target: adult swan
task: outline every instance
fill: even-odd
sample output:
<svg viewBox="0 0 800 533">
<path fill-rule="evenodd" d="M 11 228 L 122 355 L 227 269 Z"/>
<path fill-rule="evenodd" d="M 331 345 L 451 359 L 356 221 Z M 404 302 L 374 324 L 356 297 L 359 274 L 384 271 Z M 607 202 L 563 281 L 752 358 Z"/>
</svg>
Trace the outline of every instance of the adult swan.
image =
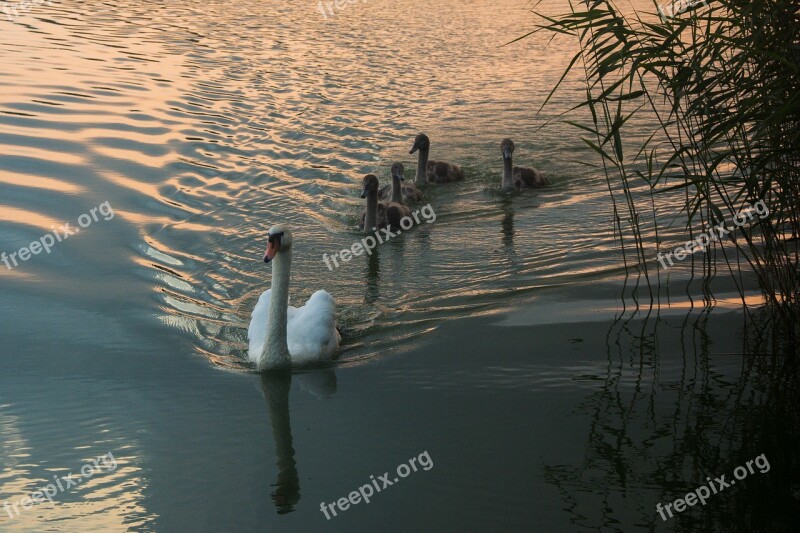
<svg viewBox="0 0 800 533">
<path fill-rule="evenodd" d="M 249 345 L 248 359 L 255 364 L 259 371 L 302 366 L 330 360 L 338 347 L 341 339 L 335 323 L 335 302 L 332 296 L 324 290 L 316 291 L 304 306 L 297 308 L 289 306 L 289 289 L 291 258 L 292 234 L 286 226 L 276 225 L 269 229 L 267 250 L 264 259 L 265 263 L 272 262 L 272 285 L 260 297 L 253 311 L 248 331 Z"/>
</svg>

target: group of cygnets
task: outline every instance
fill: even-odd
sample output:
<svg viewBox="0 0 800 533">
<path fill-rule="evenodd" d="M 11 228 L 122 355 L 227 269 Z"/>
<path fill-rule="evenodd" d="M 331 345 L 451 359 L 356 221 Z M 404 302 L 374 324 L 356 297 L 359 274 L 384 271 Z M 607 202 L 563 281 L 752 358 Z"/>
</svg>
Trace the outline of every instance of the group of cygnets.
<svg viewBox="0 0 800 533">
<path fill-rule="evenodd" d="M 409 154 L 419 152 L 415 179 L 413 184 L 404 183 L 404 166 L 398 162 L 394 163 L 391 168 L 392 183 L 381 188 L 377 177 L 373 174 L 366 175 L 363 179 L 363 191 L 360 198 L 367 198 L 367 205 L 361 219 L 361 226 L 366 233 L 376 229 L 399 227 L 401 219 L 411 216 L 411 209 L 405 204 L 420 202 L 424 197 L 419 187 L 427 183 L 446 183 L 464 180 L 464 173 L 460 166 L 449 162 L 429 160 L 430 138 L 422 132 L 416 136 Z M 549 183 L 541 171 L 533 168 L 513 166 L 512 157 L 515 147 L 511 139 L 504 139 L 500 145 L 504 163 L 501 189 L 506 190 L 543 187 Z"/>
<path fill-rule="evenodd" d="M 336 306 L 334 298 L 324 290 L 316 291 L 303 307 L 289 306 L 289 288 L 293 235 L 289 227 L 283 224 L 270 227 L 264 261 L 272 264 L 272 286 L 261 295 L 253 311 L 248 331 L 249 345 L 248 358 L 259 371 L 283 369 L 327 362 L 333 358 L 341 341 L 341 336 L 336 326 Z M 424 196 L 417 187 L 425 183 L 445 183 L 463 180 L 465 175 L 460 167 L 452 163 L 429 160 L 430 140 L 425 134 L 418 134 L 409 153 L 420 151 L 415 184 L 404 184 L 403 166 L 400 162 L 392 165 L 392 185 L 379 189 L 378 177 L 371 174 L 364 177 L 362 198 L 367 198 L 367 206 L 362 223 L 365 233 L 391 227 L 397 228 L 404 217 L 412 215 L 405 202 L 420 202 Z M 542 187 L 548 183 L 540 171 L 530 168 L 512 166 L 513 142 L 506 138 L 501 145 L 504 162 L 502 188 L 506 190 L 528 187 Z M 354 248 L 360 243 L 354 243 L 352 254 L 359 255 Z"/>
</svg>

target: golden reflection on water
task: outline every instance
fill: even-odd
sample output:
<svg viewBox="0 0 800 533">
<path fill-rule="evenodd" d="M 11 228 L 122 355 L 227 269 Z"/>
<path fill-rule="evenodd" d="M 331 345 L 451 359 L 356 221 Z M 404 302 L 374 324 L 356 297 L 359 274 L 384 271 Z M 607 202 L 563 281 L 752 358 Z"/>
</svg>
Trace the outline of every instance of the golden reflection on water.
<svg viewBox="0 0 800 533">
<path fill-rule="evenodd" d="M 53 191 L 59 191 L 65 194 L 77 194 L 86 192 L 85 188 L 77 184 L 66 183 L 57 179 L 35 176 L 28 174 L 14 173 L 6 171 L 0 174 L 0 183 L 4 183 L 21 187 L 43 189 Z M 24 222 L 24 220 L 15 219 L 15 221 Z"/>
<path fill-rule="evenodd" d="M 143 505 L 145 488 L 147 483 L 134 452 L 136 446 L 133 440 L 123 447 L 112 452 L 114 461 L 102 462 L 96 468 L 92 463 L 93 455 L 73 465 L 54 465 L 52 460 L 46 460 L 46 468 L 36 464 L 37 451 L 30 439 L 26 438 L 20 414 L 8 412 L 15 407 L 11 404 L 0 405 L 0 463 L 4 467 L 0 476 L 0 531 L 43 531 L 53 529 L 63 531 L 122 531 L 144 523 L 143 517 L 149 515 Z M 87 464 L 92 465 L 93 474 L 71 487 L 65 481 L 58 487 L 55 477 L 62 478 L 73 474 L 72 480 L 81 475 L 80 469 Z M 46 488 L 50 483 L 55 494 L 51 496 L 52 501 L 44 500 L 34 503 L 23 499 L 35 492 Z M 88 446 L 76 448 L 97 449 L 97 445 Z"/>
<path fill-rule="evenodd" d="M 40 213 L 21 208 L 0 204 L 0 222 L 21 223 L 41 230 L 45 233 L 52 231 L 52 227 L 59 228 L 64 222 Z"/>
</svg>

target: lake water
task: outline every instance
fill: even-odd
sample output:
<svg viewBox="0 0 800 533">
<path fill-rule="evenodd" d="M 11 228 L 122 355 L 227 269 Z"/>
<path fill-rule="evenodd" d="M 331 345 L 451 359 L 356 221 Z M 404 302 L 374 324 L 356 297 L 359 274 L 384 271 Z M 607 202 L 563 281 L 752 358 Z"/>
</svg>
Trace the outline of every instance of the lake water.
<svg viewBox="0 0 800 533">
<path fill-rule="evenodd" d="M 699 284 L 681 264 L 670 271 L 660 313 L 635 312 L 647 291 L 643 280 L 626 276 L 603 175 L 582 162 L 596 162 L 573 127 L 557 122 L 542 131 L 538 127 L 582 98 L 580 79 L 571 76 L 551 107 L 535 114 L 577 48 L 573 39 L 537 36 L 503 47 L 535 23 L 523 0 L 418 2 L 411 0 L 357 2 L 323 16 L 314 2 L 214 1 L 60 2 L 19 7 L 13 21 L 0 15 L 0 251 L 10 254 L 54 231 L 63 242 L 0 271 L 0 506 L 1 531 L 454 531 L 740 529 L 785 530 L 798 524 L 797 400 L 779 350 L 767 354 L 749 345 L 732 283 L 717 280 L 718 307 L 710 314 L 696 308 Z M 296 305 L 320 288 L 335 296 L 344 340 L 335 366 L 312 371 L 260 376 L 246 364 L 248 314 L 271 278 L 262 258 L 270 225 L 288 223 L 295 233 L 291 295 Z M 387 183 L 391 164 L 401 160 L 410 179 L 417 162 L 407 151 L 420 130 L 432 137 L 432 156 L 460 162 L 469 178 L 462 184 L 431 187 L 426 194 L 436 218 L 330 271 L 321 258 L 357 242 L 361 177 L 370 171 Z M 663 521 L 655 509 L 763 454 L 770 464 L 706 501 Z M 509 196 L 498 191 L 502 164 L 499 145 L 504 136 L 516 140 L 515 161 L 544 170 L 552 186 Z M 387 473 L 390 486 L 333 517 L 320 509 Z M 85 468 L 84 478 L 44 501 L 23 507 L 23 498 Z M 424 465 L 401 480 L 396 468 L 413 458 Z M 547 1 L 540 8 L 551 15 L 565 9 L 563 2 Z M 68 222 L 75 233 L 65 239 L 58 229 Z"/>
</svg>

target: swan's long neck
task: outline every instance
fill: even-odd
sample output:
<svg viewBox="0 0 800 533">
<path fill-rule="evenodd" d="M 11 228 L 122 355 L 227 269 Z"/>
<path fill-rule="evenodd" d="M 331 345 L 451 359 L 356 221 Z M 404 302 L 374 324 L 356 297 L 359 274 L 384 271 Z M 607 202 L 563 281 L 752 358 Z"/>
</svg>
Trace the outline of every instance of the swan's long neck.
<svg viewBox="0 0 800 533">
<path fill-rule="evenodd" d="M 502 181 L 502 189 L 506 190 L 514 188 L 513 179 L 513 174 L 512 159 L 513 158 L 509 157 L 504 159 L 504 167 Z"/>
<path fill-rule="evenodd" d="M 402 196 L 401 183 L 399 177 L 393 176 L 392 190 L 392 194 L 391 201 L 393 202 L 402 203 Z"/>
<path fill-rule="evenodd" d="M 377 228 L 378 225 L 377 220 L 378 198 L 376 190 L 368 192 L 366 213 L 364 225 L 364 234 L 371 234 L 373 230 L 372 228 Z"/>
<path fill-rule="evenodd" d="M 418 162 L 415 179 L 415 184 L 419 186 L 427 183 L 427 165 L 429 157 L 429 149 L 420 149 L 419 151 Z"/>
<path fill-rule="evenodd" d="M 287 250 L 277 253 L 273 261 L 272 270 L 272 280 L 267 330 L 267 341 L 264 348 L 264 352 L 261 357 L 261 369 L 273 369 L 288 368 L 291 364 L 287 341 L 287 321 L 289 297 L 289 289 L 291 258 L 291 251 Z"/>
</svg>

